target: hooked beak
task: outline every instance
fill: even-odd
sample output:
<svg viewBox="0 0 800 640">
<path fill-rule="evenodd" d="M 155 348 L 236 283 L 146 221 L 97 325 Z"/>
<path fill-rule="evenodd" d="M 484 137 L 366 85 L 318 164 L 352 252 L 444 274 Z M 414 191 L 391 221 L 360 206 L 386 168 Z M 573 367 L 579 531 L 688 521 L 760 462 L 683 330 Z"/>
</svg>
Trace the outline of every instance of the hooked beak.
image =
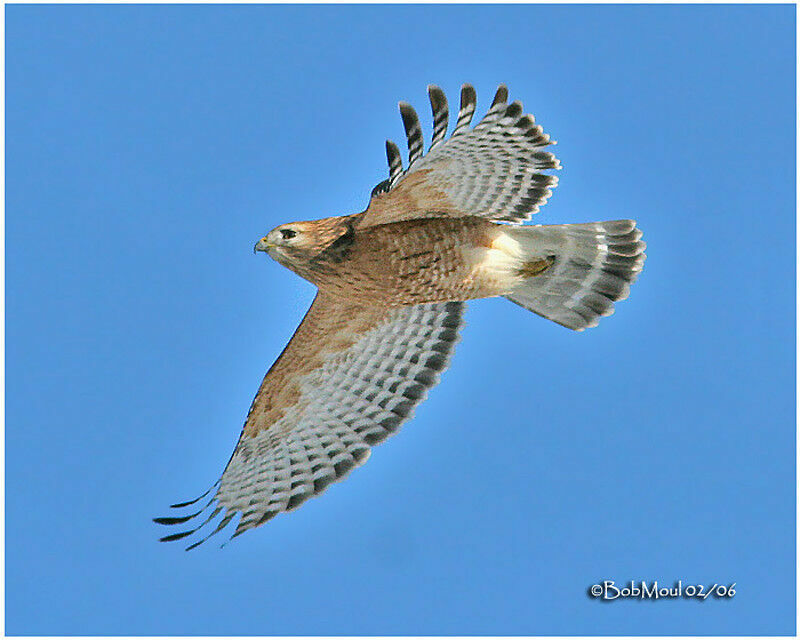
<svg viewBox="0 0 800 640">
<path fill-rule="evenodd" d="M 254 254 L 260 251 L 267 252 L 273 245 L 269 243 L 266 236 L 263 236 L 254 246 Z"/>
</svg>

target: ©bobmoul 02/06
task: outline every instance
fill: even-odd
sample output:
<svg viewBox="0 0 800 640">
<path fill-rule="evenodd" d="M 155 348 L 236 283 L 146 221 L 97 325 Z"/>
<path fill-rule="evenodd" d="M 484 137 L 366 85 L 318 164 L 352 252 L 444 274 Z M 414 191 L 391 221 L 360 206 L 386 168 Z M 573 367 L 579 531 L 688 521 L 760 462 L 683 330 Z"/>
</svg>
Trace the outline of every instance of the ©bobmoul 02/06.
<svg viewBox="0 0 800 640">
<path fill-rule="evenodd" d="M 366 461 L 373 447 L 398 430 L 446 368 L 461 327 L 466 300 L 501 296 L 571 330 L 583 331 L 614 311 L 614 302 L 625 299 L 645 260 L 645 245 L 633 219 L 578 224 L 521 226 L 550 196 L 558 178 L 545 172 L 561 168 L 557 159 L 547 148 L 553 143 L 517 100 L 509 104 L 507 88 L 501 84 L 485 117 L 473 128 L 469 127 L 477 104 L 474 87 L 463 85 L 455 130 L 446 138 L 450 111 L 442 89 L 428 86 L 433 116 L 433 139 L 426 154 L 417 113 L 404 101 L 399 106 L 408 141 L 408 165 L 404 170 L 398 146 L 387 140 L 389 178 L 374 188 L 366 211 L 352 215 L 281 224 L 259 240 L 254 247 L 318 287 L 316 298 L 289 343 L 267 373 L 250 408 L 235 449 L 219 480 L 200 498 L 174 505 L 176 515 L 154 519 L 162 525 L 187 525 L 160 540 L 180 540 L 197 533 L 200 539 L 186 548 L 194 548 L 240 515 L 234 537 L 304 503 Z"/>
</svg>

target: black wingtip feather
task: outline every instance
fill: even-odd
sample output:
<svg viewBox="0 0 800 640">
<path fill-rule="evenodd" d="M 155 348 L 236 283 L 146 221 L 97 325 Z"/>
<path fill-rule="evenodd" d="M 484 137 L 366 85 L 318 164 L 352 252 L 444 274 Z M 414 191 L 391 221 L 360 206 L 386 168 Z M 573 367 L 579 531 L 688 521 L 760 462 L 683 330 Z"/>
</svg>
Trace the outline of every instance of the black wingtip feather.
<svg viewBox="0 0 800 640">
<path fill-rule="evenodd" d="M 407 102 L 402 101 L 398 104 L 407 138 L 409 157 L 409 168 L 422 155 L 423 147 L 422 132 L 418 116 L 414 108 Z"/>
<path fill-rule="evenodd" d="M 189 515 L 181 517 L 159 517 L 153 518 L 153 522 L 163 525 L 171 525 L 184 523 L 197 516 L 202 511 L 199 511 Z"/>
<path fill-rule="evenodd" d="M 176 509 L 185 507 L 196 503 L 200 500 L 206 496 L 216 487 L 218 483 L 216 483 L 201 495 L 194 499 L 190 501 L 179 503 L 174 504 L 170 505 L 170 508 L 174 508 Z"/>
<path fill-rule="evenodd" d="M 521 102 L 517 100 L 507 106 L 504 117 L 513 119 L 518 118 L 522 115 L 523 110 L 523 106 Z"/>
<path fill-rule="evenodd" d="M 386 140 L 386 151 L 389 168 L 390 177 L 389 178 L 391 186 L 403 172 L 402 158 L 399 148 L 392 140 Z"/>
<path fill-rule="evenodd" d="M 501 83 L 498 87 L 492 103 L 491 107 L 495 107 L 496 105 L 503 104 L 507 103 L 509 93 L 506 84 Z"/>
<path fill-rule="evenodd" d="M 457 119 L 457 123 L 452 136 L 455 136 L 466 131 L 470 124 L 476 108 L 477 96 L 474 87 L 468 84 L 464 84 L 461 89 L 460 102 L 460 107 Z"/>
<path fill-rule="evenodd" d="M 428 85 L 428 92 L 432 110 L 433 122 L 433 131 L 431 147 L 432 148 L 442 141 L 445 137 L 447 129 L 449 116 L 448 105 L 446 97 L 442 89 L 435 85 Z"/>
<path fill-rule="evenodd" d="M 160 542 L 169 542 L 181 539 L 186 537 L 194 533 L 194 529 L 189 531 L 186 531 L 165 536 L 159 539 Z"/>
</svg>

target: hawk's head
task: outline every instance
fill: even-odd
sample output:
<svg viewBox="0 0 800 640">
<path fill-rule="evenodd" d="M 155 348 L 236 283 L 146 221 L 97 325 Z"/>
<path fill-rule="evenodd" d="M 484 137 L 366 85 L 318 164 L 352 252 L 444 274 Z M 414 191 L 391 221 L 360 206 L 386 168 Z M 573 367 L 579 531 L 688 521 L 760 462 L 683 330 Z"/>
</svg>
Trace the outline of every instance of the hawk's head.
<svg viewBox="0 0 800 640">
<path fill-rule="evenodd" d="M 257 242 L 254 247 L 254 252 L 263 251 L 283 265 L 293 270 L 299 266 L 305 265 L 328 249 L 350 231 L 349 225 L 341 218 L 327 218 L 319 220 L 296 222 L 281 225 L 275 228 Z"/>
</svg>

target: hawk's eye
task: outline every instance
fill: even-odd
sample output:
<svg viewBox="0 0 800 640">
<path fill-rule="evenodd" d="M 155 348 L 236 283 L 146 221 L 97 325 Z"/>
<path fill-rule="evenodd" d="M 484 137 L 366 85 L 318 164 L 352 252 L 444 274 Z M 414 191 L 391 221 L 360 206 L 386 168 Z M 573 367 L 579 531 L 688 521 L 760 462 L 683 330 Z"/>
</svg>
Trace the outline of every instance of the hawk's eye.
<svg viewBox="0 0 800 640">
<path fill-rule="evenodd" d="M 283 229 L 279 232 L 281 232 L 282 238 L 284 240 L 288 240 L 294 238 L 297 234 L 295 230 L 289 229 Z"/>
</svg>

